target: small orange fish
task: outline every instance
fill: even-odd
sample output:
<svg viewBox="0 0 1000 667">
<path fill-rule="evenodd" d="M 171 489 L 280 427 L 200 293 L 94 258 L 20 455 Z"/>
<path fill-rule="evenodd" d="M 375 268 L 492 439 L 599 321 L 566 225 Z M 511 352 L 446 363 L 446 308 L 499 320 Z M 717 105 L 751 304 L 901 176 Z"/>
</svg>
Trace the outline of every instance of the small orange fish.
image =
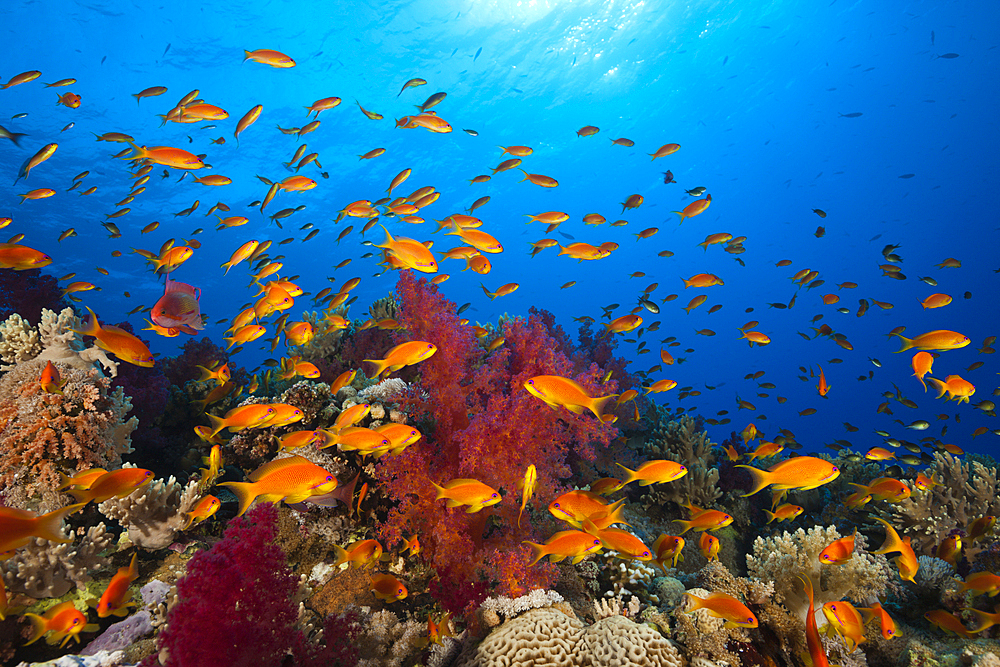
<svg viewBox="0 0 1000 667">
<path fill-rule="evenodd" d="M 120 568 L 112 578 L 96 605 L 99 618 L 105 618 L 112 615 L 122 617 L 129 615 L 129 607 L 135 607 L 136 603 L 131 600 L 131 594 L 128 587 L 138 578 L 137 559 L 137 552 L 132 558 L 129 566 Z"/>
<path fill-rule="evenodd" d="M 397 345 L 388 351 L 385 358 L 381 360 L 366 359 L 364 362 L 372 364 L 372 373 L 370 377 L 374 379 L 378 378 L 387 371 L 391 373 L 404 367 L 416 364 L 429 358 L 435 354 L 437 347 L 433 344 L 421 341 L 410 341 Z"/>
<path fill-rule="evenodd" d="M 620 486 L 624 486 L 634 481 L 639 481 L 640 486 L 646 486 L 674 481 L 686 475 L 688 470 L 684 465 L 670 460 L 654 460 L 643 463 L 635 472 L 616 462 L 619 467 L 626 471 L 626 478 Z"/>
<path fill-rule="evenodd" d="M 527 502 L 533 495 L 537 485 L 537 472 L 535 467 L 532 463 L 526 470 L 524 477 L 519 486 L 522 490 L 522 499 L 518 517 L 518 528 L 520 525 L 520 519 Z"/>
<path fill-rule="evenodd" d="M 692 529 L 699 531 L 714 531 L 729 525 L 733 522 L 733 516 L 717 510 L 706 510 L 698 508 L 693 505 L 687 505 L 692 515 L 689 520 L 674 520 L 673 522 L 680 524 L 683 528 L 681 535 Z"/>
<path fill-rule="evenodd" d="M 73 601 L 66 601 L 49 609 L 41 616 L 31 613 L 27 613 L 23 616 L 30 621 L 32 626 L 32 633 L 25 645 L 30 645 L 48 633 L 46 641 L 50 646 L 60 642 L 60 648 L 64 647 L 71 639 L 79 643 L 79 636 L 81 632 L 94 632 L 100 627 L 96 624 L 87 624 L 85 614 L 75 608 Z"/>
<path fill-rule="evenodd" d="M 551 562 L 559 562 L 568 558 L 575 564 L 583 560 L 586 556 L 600 552 L 603 547 L 600 539 L 586 532 L 577 530 L 555 532 L 544 544 L 539 544 L 528 541 L 521 542 L 531 547 L 533 559 L 529 565 L 533 565 L 548 555 Z"/>
<path fill-rule="evenodd" d="M 346 563 L 353 569 L 369 569 L 377 565 L 383 553 L 383 547 L 377 540 L 368 539 L 351 543 L 346 549 L 334 544 L 334 548 L 337 556 L 334 568 Z"/>
<path fill-rule="evenodd" d="M 689 614 L 700 609 L 706 609 L 711 616 L 726 620 L 725 627 L 730 628 L 740 627 L 749 628 L 758 628 L 758 621 L 754 614 L 740 601 L 725 593 L 717 592 L 711 594 L 706 598 L 699 598 L 689 593 L 684 594 L 689 606 L 684 610 Z"/>
<path fill-rule="evenodd" d="M 661 570 L 666 574 L 666 564 L 669 560 L 671 567 L 676 568 L 678 560 L 683 560 L 682 550 L 683 550 L 685 543 L 684 537 L 661 534 L 657 539 L 652 546 L 653 550 L 656 554 L 654 563 L 660 566 Z"/>
<path fill-rule="evenodd" d="M 42 372 L 40 379 L 40 384 L 43 391 L 56 394 L 63 395 L 62 387 L 68 382 L 61 379 L 58 370 L 53 364 L 51 360 L 49 360 Z"/>
<path fill-rule="evenodd" d="M 186 514 L 187 522 L 183 530 L 187 530 L 192 526 L 206 520 L 215 514 L 221 506 L 221 501 L 216 497 L 212 495 L 207 495 L 200 500 L 191 511 Z"/>
<path fill-rule="evenodd" d="M 830 667 L 817 627 L 814 605 L 814 590 L 811 578 L 807 575 L 800 575 L 796 576 L 803 582 L 808 601 L 808 606 L 806 620 L 806 637 L 809 656 L 813 667 Z"/>
<path fill-rule="evenodd" d="M 917 557 L 910 544 L 911 538 L 900 539 L 900 537 L 891 524 L 879 517 L 873 517 L 886 527 L 886 539 L 881 548 L 870 553 L 881 554 L 899 552 L 899 556 L 894 559 L 902 580 L 914 581 L 914 576 L 919 568 Z"/>
<path fill-rule="evenodd" d="M 911 366 L 914 371 L 913 376 L 919 380 L 924 388 L 925 393 L 927 388 L 924 377 L 932 372 L 932 368 L 934 357 L 931 353 L 924 351 L 916 352 L 911 361 Z"/>
<path fill-rule="evenodd" d="M 948 350 L 957 349 L 967 346 L 971 342 L 968 337 L 956 332 L 947 330 L 935 330 L 923 334 L 912 339 L 907 338 L 898 333 L 892 333 L 902 341 L 901 347 L 897 353 L 911 349 L 926 350 Z"/>
<path fill-rule="evenodd" d="M 680 224 L 682 224 L 685 219 L 693 217 L 702 213 L 708 208 L 712 200 L 712 196 L 708 194 L 705 199 L 700 199 L 693 202 L 687 206 L 681 211 L 673 211 L 681 217 Z"/>
<path fill-rule="evenodd" d="M 265 49 L 259 49 L 252 51 L 243 50 L 245 55 L 243 62 L 249 60 L 271 66 L 277 68 L 288 68 L 295 67 L 296 63 L 292 58 L 278 51 Z"/>
<path fill-rule="evenodd" d="M 774 486 L 775 490 L 806 490 L 813 489 L 830 482 L 837 478 L 840 473 L 839 468 L 827 461 L 813 457 L 800 456 L 776 464 L 766 471 L 743 465 L 735 466 L 747 469 L 751 474 L 753 481 L 751 490 L 742 497 L 753 495 L 768 486 Z"/>
<path fill-rule="evenodd" d="M 893 620 L 884 609 L 879 602 L 874 602 L 871 608 L 858 608 L 864 617 L 866 624 L 875 618 L 879 619 L 882 637 L 887 640 L 891 639 L 896 636 L 897 632 L 896 626 Z"/>
<path fill-rule="evenodd" d="M 719 539 L 711 535 L 707 531 L 702 533 L 699 539 L 699 547 L 702 554 L 708 561 L 718 560 L 718 554 L 721 547 L 721 543 Z"/>
<path fill-rule="evenodd" d="M 857 527 L 852 535 L 836 540 L 822 550 L 819 556 L 819 562 L 830 565 L 840 565 L 845 563 L 853 557 L 857 532 Z"/>
<path fill-rule="evenodd" d="M 442 486 L 432 483 L 437 494 L 436 500 L 445 499 L 447 507 L 468 506 L 467 513 L 476 513 L 484 508 L 500 503 L 501 497 L 497 491 L 475 479 L 459 478 L 448 481 Z"/>
<path fill-rule="evenodd" d="M 774 521 L 788 521 L 793 519 L 803 513 L 804 508 L 786 503 L 777 507 L 773 513 L 767 510 L 763 510 L 769 517 L 768 524 Z"/>
<path fill-rule="evenodd" d="M 113 497 L 122 498 L 143 487 L 152 481 L 154 475 L 152 471 L 139 468 L 122 468 L 104 474 L 96 478 L 87 489 L 72 489 L 67 492 L 74 497 L 76 503 L 83 504 L 93 501 L 98 504 Z"/>
<path fill-rule="evenodd" d="M 370 589 L 376 597 L 380 600 L 391 603 L 406 598 L 408 594 L 406 587 L 397 578 L 390 574 L 384 574 L 380 573 L 372 576 Z"/>
<path fill-rule="evenodd" d="M 81 96 L 70 92 L 65 93 L 65 94 L 58 96 L 56 104 L 61 104 L 69 108 L 75 109 L 80 107 L 81 103 Z"/>
</svg>

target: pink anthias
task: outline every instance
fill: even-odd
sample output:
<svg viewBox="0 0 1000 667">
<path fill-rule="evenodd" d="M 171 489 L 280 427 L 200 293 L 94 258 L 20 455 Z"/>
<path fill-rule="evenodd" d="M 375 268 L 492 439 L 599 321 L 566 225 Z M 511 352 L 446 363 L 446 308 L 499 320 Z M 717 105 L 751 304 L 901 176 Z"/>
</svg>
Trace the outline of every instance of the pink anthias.
<svg viewBox="0 0 1000 667">
<path fill-rule="evenodd" d="M 199 301 L 201 290 L 184 283 L 172 280 L 167 277 L 164 295 L 156 302 L 151 311 L 151 318 L 154 324 L 166 328 L 173 328 L 194 336 L 198 331 L 204 329 L 201 317 Z"/>
</svg>

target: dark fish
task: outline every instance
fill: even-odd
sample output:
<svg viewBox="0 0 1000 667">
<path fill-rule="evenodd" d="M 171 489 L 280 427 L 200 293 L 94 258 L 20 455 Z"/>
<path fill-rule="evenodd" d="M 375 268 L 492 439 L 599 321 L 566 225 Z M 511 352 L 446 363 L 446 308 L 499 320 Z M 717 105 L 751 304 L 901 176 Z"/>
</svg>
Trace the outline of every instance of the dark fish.
<svg viewBox="0 0 1000 667">
<path fill-rule="evenodd" d="M 562 232 L 557 232 L 561 235 L 566 238 L 570 240 L 575 240 L 575 237 L 574 237 L 569 234 Z"/>
<path fill-rule="evenodd" d="M 483 49 L 481 46 L 477 51 L 474 56 L 474 62 L 476 61 L 481 54 Z"/>
<path fill-rule="evenodd" d="M 103 65 L 107 58 L 107 56 L 104 56 L 101 60 L 101 64 Z"/>
<path fill-rule="evenodd" d="M 964 291 L 963 297 L 966 299 L 970 299 L 972 298 L 972 294 L 971 291 L 966 291 L 965 293 Z"/>
<path fill-rule="evenodd" d="M 477 131 L 469 129 L 464 129 L 462 130 L 471 136 L 478 136 L 479 133 Z"/>
<path fill-rule="evenodd" d="M 11 119 L 19 119 L 24 118 L 28 116 L 28 113 L 20 113 L 12 116 Z"/>
<path fill-rule="evenodd" d="M 523 90 L 516 88 L 512 87 L 510 90 L 517 93 L 523 93 Z"/>
<path fill-rule="evenodd" d="M 728 61 L 728 54 L 724 59 L 723 63 L 721 64 L 726 65 Z"/>
<path fill-rule="evenodd" d="M 861 112 L 851 112 L 853 113 L 843 114 L 838 114 L 839 117 L 854 118 L 856 118 L 861 116 L 864 114 Z"/>
<path fill-rule="evenodd" d="M 912 178 L 916 175 L 912 173 L 909 173 L 901 175 L 897 178 L 903 179 L 907 179 Z"/>
<path fill-rule="evenodd" d="M 416 105 L 416 107 L 422 113 L 428 109 L 433 107 L 440 103 L 448 94 L 444 92 L 438 92 L 433 94 L 421 105 Z"/>
<path fill-rule="evenodd" d="M 168 43 L 161 57 L 165 56 L 170 49 L 172 44 L 170 43 Z"/>
<path fill-rule="evenodd" d="M 329 173 L 327 172 L 321 172 L 321 176 L 325 179 L 328 179 L 329 177 Z"/>
<path fill-rule="evenodd" d="M 945 54 L 939 55 L 938 58 L 951 59 L 958 58 L 960 54 L 954 53 L 947 53 Z"/>
<path fill-rule="evenodd" d="M 10 140 L 17 146 L 19 146 L 19 142 L 21 138 L 28 135 L 23 133 L 19 133 L 11 132 L 1 126 L 0 127 L 0 138 L 5 138 Z"/>
<path fill-rule="evenodd" d="M 673 176 L 672 172 L 669 170 L 663 173 L 664 178 L 663 183 L 665 184 L 676 183 Z"/>
<path fill-rule="evenodd" d="M 457 309 L 456 314 L 456 316 L 461 314 L 471 306 L 471 303 L 465 303 Z"/>
</svg>

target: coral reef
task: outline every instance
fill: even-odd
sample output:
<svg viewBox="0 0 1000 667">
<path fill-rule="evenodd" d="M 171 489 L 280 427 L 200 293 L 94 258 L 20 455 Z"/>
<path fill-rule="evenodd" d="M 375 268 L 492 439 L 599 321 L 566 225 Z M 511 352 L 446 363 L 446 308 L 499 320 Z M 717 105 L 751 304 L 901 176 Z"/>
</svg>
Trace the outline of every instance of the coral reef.
<svg viewBox="0 0 1000 667">
<path fill-rule="evenodd" d="M 772 581 L 781 601 L 792 615 L 804 623 L 809 603 L 797 575 L 809 576 L 815 592 L 815 609 L 828 602 L 846 599 L 864 606 L 886 591 L 887 582 L 893 571 L 885 556 L 866 553 L 863 534 L 856 535 L 854 556 L 842 565 L 824 565 L 819 559 L 820 551 L 841 536 L 835 527 L 814 526 L 807 531 L 800 528 L 793 533 L 784 532 L 780 535 L 768 538 L 758 537 L 753 544 L 753 554 L 746 555 L 749 575 L 763 581 Z"/>
<path fill-rule="evenodd" d="M 176 534 L 185 528 L 189 522 L 186 513 L 190 512 L 201 498 L 196 479 L 183 486 L 172 476 L 167 480 L 157 479 L 123 498 L 110 498 L 97 506 L 103 515 L 116 521 L 127 530 L 130 541 L 142 549 L 155 550 L 165 548 L 171 544 Z"/>
<path fill-rule="evenodd" d="M 987 515 L 1000 515 L 1000 492 L 996 468 L 989 468 L 975 460 L 965 461 L 944 451 L 936 451 L 934 455 L 934 464 L 925 473 L 929 478 L 933 474 L 940 484 L 926 491 L 915 490 L 912 496 L 892 507 L 893 515 L 891 522 L 899 531 L 902 536 L 910 536 L 913 548 L 919 554 L 932 555 L 932 549 L 955 528 L 966 529 L 975 519 Z M 981 550 L 978 545 L 965 544 L 965 555 L 970 558 Z"/>
<path fill-rule="evenodd" d="M 16 551 L 12 557 L 0 564 L 0 572 L 8 590 L 14 593 L 23 593 L 35 598 L 60 597 L 70 591 L 73 586 L 85 591 L 87 583 L 92 580 L 90 573 L 105 567 L 110 563 L 110 559 L 102 555 L 114 541 L 114 536 L 105 530 L 106 526 L 102 523 L 88 528 L 80 539 L 72 542 L 57 543 L 36 537 L 26 546 Z M 64 532 L 64 536 L 68 539 L 70 535 Z"/>
<path fill-rule="evenodd" d="M 491 568 L 490 578 L 499 582 L 503 594 L 515 596 L 537 587 L 547 587 L 554 579 L 554 571 L 545 565 L 528 568 L 528 550 L 520 544 L 521 540 L 541 537 L 534 525 L 521 521 L 526 532 L 516 530 L 517 505 L 509 501 L 472 515 L 449 508 L 436 499 L 431 482 L 440 483 L 455 478 L 473 478 L 509 494 L 515 492 L 527 466 L 534 463 L 538 471 L 538 497 L 552 497 L 565 489 L 561 480 L 570 475 L 569 456 L 594 459 L 594 445 L 607 446 L 615 429 L 587 416 L 554 411 L 523 389 L 524 382 L 535 375 L 571 375 L 572 361 L 559 351 L 540 319 L 509 320 L 504 325 L 505 344 L 484 359 L 484 351 L 477 347 L 470 328 L 460 325 L 453 306 L 422 278 L 419 282 L 408 272 L 402 272 L 396 289 L 401 306 L 398 317 L 407 329 L 406 339 L 435 343 L 438 352 L 417 366 L 419 374 L 400 404 L 426 435 L 425 440 L 395 457 L 382 459 L 375 470 L 382 488 L 398 503 L 381 526 L 380 535 L 388 546 L 413 533 L 420 534 L 427 560 L 456 583 L 477 582 L 483 563 L 499 563 L 497 557 L 502 555 L 503 568 Z M 614 383 L 598 386 L 600 368 L 595 365 L 574 378 L 595 396 L 616 391 Z"/>
<path fill-rule="evenodd" d="M 0 325 L 0 360 L 12 365 L 0 366 L 0 370 L 11 370 L 13 366 L 30 360 L 59 362 L 87 372 L 98 362 L 112 378 L 117 374 L 118 362 L 111 361 L 103 350 L 95 346 L 87 348 L 82 339 L 73 329 L 78 329 L 83 325 L 70 307 L 57 313 L 47 309 L 42 309 L 37 330 L 16 312 Z"/>
<path fill-rule="evenodd" d="M 703 508 L 711 508 L 723 494 L 718 485 L 719 472 L 715 465 L 714 446 L 703 427 L 691 416 L 685 415 L 676 420 L 662 422 L 665 417 L 662 409 L 658 409 L 659 422 L 650 435 L 646 437 L 645 447 L 650 459 L 664 458 L 684 464 L 689 472 L 683 477 L 669 484 L 658 485 L 650 490 L 643 502 L 645 506 L 661 505 L 668 501 L 680 504 L 692 503 Z"/>
<path fill-rule="evenodd" d="M 59 473 L 72 473 L 94 467 L 115 468 L 121 465 L 121 456 L 132 451 L 130 437 L 137 424 L 136 418 L 124 419 L 132 404 L 120 388 L 110 389 L 111 381 L 94 368 L 87 371 L 60 365 L 59 370 L 66 383 L 61 394 L 43 392 L 39 379 L 45 363 L 35 360 L 21 363 L 0 378 L 0 486 L 5 489 L 7 502 L 28 509 L 38 509 L 27 506 L 44 495 L 42 509 L 54 509 L 64 504 L 52 492 L 59 485 Z"/>
</svg>

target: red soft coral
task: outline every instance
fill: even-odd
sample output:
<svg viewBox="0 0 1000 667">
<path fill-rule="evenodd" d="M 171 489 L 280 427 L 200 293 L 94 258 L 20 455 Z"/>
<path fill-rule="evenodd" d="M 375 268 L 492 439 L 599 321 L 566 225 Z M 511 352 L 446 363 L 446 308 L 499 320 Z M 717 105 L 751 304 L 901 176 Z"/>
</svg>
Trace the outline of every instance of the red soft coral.
<svg viewBox="0 0 1000 667">
<path fill-rule="evenodd" d="M 527 378 L 547 374 L 571 377 L 595 395 L 615 392 L 615 381 L 600 385 L 601 368 L 592 363 L 581 372 L 574 372 L 574 363 L 564 351 L 564 342 L 551 337 L 542 318 L 534 314 L 527 320 L 507 320 L 503 326 L 504 345 L 489 355 L 477 345 L 470 328 L 459 323 L 454 304 L 440 295 L 435 287 L 403 271 L 398 282 L 399 319 L 407 331 L 405 339 L 435 343 L 438 353 L 417 365 L 418 376 L 403 404 L 406 411 L 420 421 L 426 439 L 397 457 L 384 459 L 376 470 L 384 489 L 399 503 L 381 526 L 381 537 L 390 544 L 411 533 L 419 535 L 427 561 L 453 581 L 478 582 L 483 574 L 498 584 L 503 594 L 517 595 L 534 588 L 551 586 L 556 576 L 555 568 L 545 563 L 529 569 L 521 541 L 542 539 L 556 528 L 552 521 L 535 527 L 527 511 L 517 529 L 520 493 L 517 487 L 529 465 L 534 464 L 539 475 L 534 506 L 543 506 L 566 489 L 564 482 L 570 475 L 569 458 L 594 459 L 594 445 L 606 446 L 617 429 L 586 415 L 575 415 L 564 410 L 554 411 L 522 388 Z M 436 499 L 433 486 L 455 478 L 475 478 L 505 494 L 503 502 L 476 514 L 467 514 L 460 508 L 450 509 Z"/>
</svg>

